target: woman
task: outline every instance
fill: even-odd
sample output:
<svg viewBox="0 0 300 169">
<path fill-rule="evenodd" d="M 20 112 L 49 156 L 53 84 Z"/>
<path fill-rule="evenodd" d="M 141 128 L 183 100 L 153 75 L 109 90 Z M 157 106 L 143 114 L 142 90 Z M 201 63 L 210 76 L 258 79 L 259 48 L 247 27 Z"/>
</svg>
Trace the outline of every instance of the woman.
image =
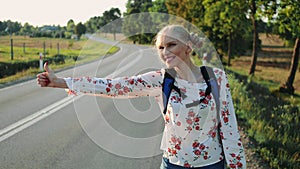
<svg viewBox="0 0 300 169">
<path fill-rule="evenodd" d="M 220 69 L 214 68 L 213 71 L 218 82 L 219 94 L 219 98 L 214 98 L 211 93 L 205 94 L 207 85 L 198 66 L 194 65 L 190 57 L 193 45 L 199 47 L 202 45 L 201 39 L 194 35 L 189 33 L 183 26 L 175 25 L 170 25 L 163 28 L 157 35 L 155 44 L 162 62 L 166 64 L 167 68 L 175 70 L 176 74 L 174 84 L 181 92 L 173 90 L 169 98 L 166 114 L 162 114 L 165 121 L 165 126 L 161 143 L 161 148 L 163 151 L 162 169 L 190 168 L 213 169 L 220 169 L 225 167 L 225 161 L 230 168 L 246 168 L 245 156 L 238 129 L 229 87 L 225 72 Z M 37 75 L 38 84 L 42 87 L 68 88 L 71 94 L 90 94 L 94 95 L 126 98 L 134 96 L 155 96 L 161 108 L 163 107 L 162 90 L 162 85 L 166 69 L 158 71 L 152 71 L 141 75 L 129 77 L 123 77 L 112 79 L 81 77 L 83 78 L 59 78 L 50 70 L 46 63 L 45 68 L 46 72 Z M 190 106 L 185 106 L 196 101 L 194 100 L 202 100 L 197 104 Z M 217 108 L 215 99 L 219 99 L 219 108 Z"/>
</svg>

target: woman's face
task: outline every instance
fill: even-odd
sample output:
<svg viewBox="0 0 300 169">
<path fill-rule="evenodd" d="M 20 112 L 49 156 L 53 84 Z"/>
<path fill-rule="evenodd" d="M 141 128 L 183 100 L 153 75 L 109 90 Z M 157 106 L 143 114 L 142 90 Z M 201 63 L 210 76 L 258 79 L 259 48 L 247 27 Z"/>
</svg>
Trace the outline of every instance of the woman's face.
<svg viewBox="0 0 300 169">
<path fill-rule="evenodd" d="M 189 54 L 191 50 L 190 49 L 187 45 L 180 41 L 175 38 L 162 34 L 157 37 L 156 46 L 162 61 L 165 63 L 168 68 L 178 67 L 181 64 L 186 64 L 189 60 L 190 62 Z"/>
</svg>

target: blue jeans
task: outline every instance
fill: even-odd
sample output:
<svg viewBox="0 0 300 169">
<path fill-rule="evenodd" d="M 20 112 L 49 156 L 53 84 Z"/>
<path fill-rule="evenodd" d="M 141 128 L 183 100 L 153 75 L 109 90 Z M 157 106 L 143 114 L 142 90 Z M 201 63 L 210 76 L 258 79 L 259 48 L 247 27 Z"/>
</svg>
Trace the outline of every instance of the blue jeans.
<svg viewBox="0 0 300 169">
<path fill-rule="evenodd" d="M 161 163 L 160 169 L 188 169 L 185 167 L 181 166 L 170 163 L 168 159 L 164 158 L 162 160 L 162 165 Z M 224 160 L 221 161 L 211 165 L 201 167 L 193 168 L 196 169 L 224 169 L 225 167 L 225 165 Z"/>
</svg>

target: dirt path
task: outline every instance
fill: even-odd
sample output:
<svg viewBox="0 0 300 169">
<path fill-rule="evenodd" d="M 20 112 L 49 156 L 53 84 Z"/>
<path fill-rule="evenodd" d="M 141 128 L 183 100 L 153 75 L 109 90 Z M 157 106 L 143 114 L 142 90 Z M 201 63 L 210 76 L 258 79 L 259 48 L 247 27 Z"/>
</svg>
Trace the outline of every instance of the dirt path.
<svg viewBox="0 0 300 169">
<path fill-rule="evenodd" d="M 260 157 L 259 153 L 254 150 L 255 146 L 254 142 L 250 140 L 252 139 L 247 136 L 247 135 L 244 128 L 242 126 L 240 129 L 241 138 L 244 146 L 246 156 L 247 164 L 247 169 L 270 169 L 270 168 L 266 162 Z"/>
</svg>

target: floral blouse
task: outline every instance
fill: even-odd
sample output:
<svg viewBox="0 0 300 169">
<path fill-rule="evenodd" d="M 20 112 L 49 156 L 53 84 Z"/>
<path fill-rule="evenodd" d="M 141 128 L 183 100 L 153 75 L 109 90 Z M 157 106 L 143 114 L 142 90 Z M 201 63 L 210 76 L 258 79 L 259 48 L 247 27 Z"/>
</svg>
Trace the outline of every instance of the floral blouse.
<svg viewBox="0 0 300 169">
<path fill-rule="evenodd" d="M 207 86 L 205 81 L 198 83 L 192 83 L 176 77 L 174 84 L 180 89 L 181 95 L 174 90 L 170 94 L 166 115 L 162 113 L 165 122 L 165 126 L 161 143 L 161 149 L 164 151 L 163 156 L 169 159 L 170 162 L 177 165 L 188 167 L 199 167 L 213 164 L 225 159 L 230 168 L 245 169 L 246 163 L 244 151 L 238 130 L 236 118 L 232 101 L 228 81 L 225 72 L 214 67 L 214 72 L 219 85 L 220 97 L 220 113 L 217 113 L 216 103 L 212 94 L 207 96 L 204 101 L 197 105 L 185 107 L 187 105 L 205 97 L 205 90 Z M 140 75 L 129 77 L 123 77 L 111 79 L 105 78 L 92 78 L 88 77 L 76 78 L 65 78 L 70 93 L 75 94 L 88 94 L 100 96 L 119 97 L 123 98 L 145 96 L 154 96 L 163 111 L 162 89 L 162 85 L 165 69 L 157 71 L 153 71 Z"/>
</svg>

